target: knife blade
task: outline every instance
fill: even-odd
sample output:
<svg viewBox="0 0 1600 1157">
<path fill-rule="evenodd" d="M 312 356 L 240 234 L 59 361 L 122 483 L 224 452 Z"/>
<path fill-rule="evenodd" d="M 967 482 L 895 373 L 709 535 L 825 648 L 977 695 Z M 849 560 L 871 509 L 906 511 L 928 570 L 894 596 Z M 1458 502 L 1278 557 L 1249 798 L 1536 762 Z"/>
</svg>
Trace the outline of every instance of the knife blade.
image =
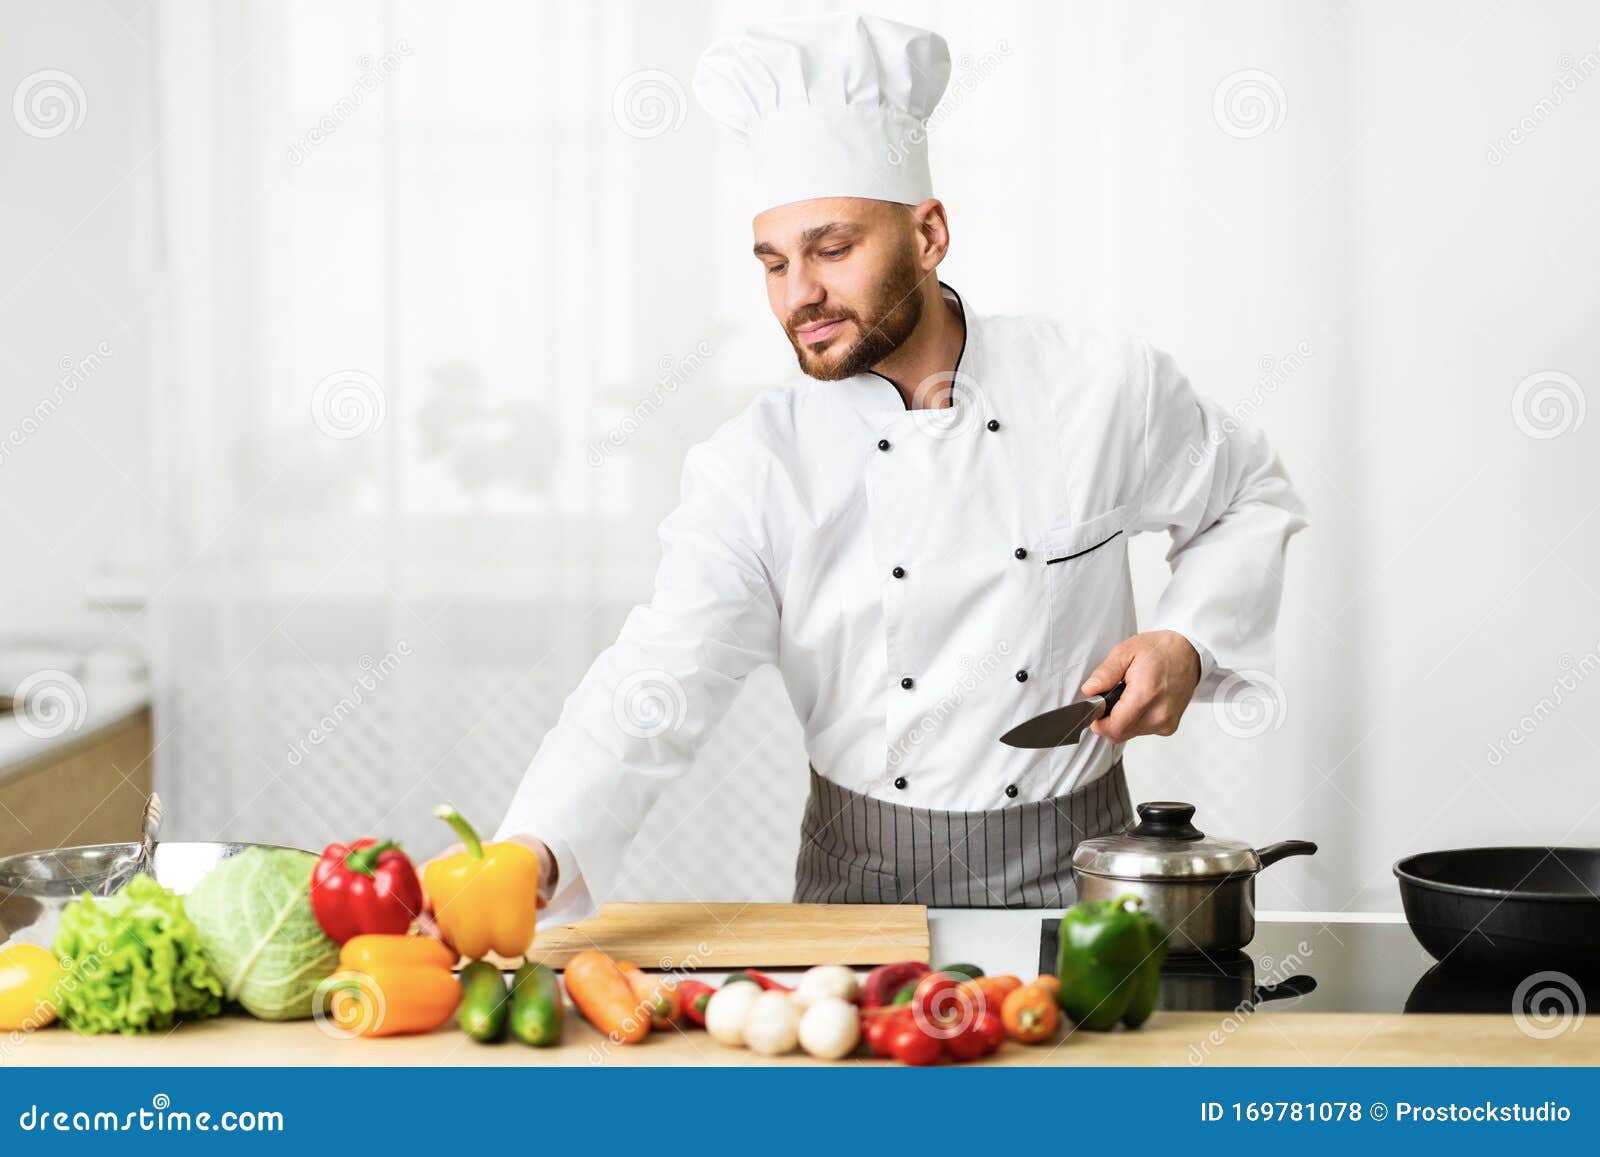
<svg viewBox="0 0 1600 1157">
<path fill-rule="evenodd" d="M 1044 749 L 1076 744 L 1092 722 L 1109 714 L 1126 689 L 1125 683 L 1120 682 L 1107 692 L 1042 713 L 1015 726 L 999 738 L 1001 742 L 1013 747 L 1029 749 Z"/>
</svg>

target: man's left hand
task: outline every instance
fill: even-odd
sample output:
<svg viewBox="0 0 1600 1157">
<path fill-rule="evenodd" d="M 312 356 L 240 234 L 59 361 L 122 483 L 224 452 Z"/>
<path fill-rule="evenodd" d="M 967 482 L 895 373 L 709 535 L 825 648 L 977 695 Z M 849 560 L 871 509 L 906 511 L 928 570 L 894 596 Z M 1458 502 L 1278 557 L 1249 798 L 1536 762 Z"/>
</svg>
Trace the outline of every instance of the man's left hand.
<svg viewBox="0 0 1600 1157">
<path fill-rule="evenodd" d="M 1151 734 L 1167 736 L 1174 733 L 1196 689 L 1201 673 L 1201 660 L 1194 646 L 1181 633 L 1161 630 L 1139 633 L 1118 644 L 1081 687 L 1083 695 L 1100 695 L 1120 681 L 1128 685 L 1110 715 L 1094 722 L 1089 730 L 1113 742 L 1124 742 L 1136 736 Z"/>
</svg>

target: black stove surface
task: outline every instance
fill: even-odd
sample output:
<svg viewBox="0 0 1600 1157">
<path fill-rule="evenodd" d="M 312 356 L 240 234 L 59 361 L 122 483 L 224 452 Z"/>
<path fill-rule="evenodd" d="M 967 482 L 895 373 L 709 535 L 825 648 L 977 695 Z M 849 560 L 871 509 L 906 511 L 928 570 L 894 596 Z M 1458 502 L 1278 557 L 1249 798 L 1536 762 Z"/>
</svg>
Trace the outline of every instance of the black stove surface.
<svg viewBox="0 0 1600 1157">
<path fill-rule="evenodd" d="M 1159 1007 L 1166 1009 L 1343 1012 L 1458 1012 L 1511 1013 L 1516 1002 L 1530 1015 L 1539 1014 L 1539 1002 L 1552 999 L 1588 1003 L 1575 978 L 1557 973 L 1502 977 L 1454 972 L 1434 963 L 1404 922 L 1258 922 L 1256 936 L 1245 952 L 1168 958 L 1163 967 Z M 1056 972 L 1058 918 L 1042 921 L 1040 972 Z M 1585 980 L 1595 1001 L 1600 1001 L 1600 984 Z"/>
</svg>

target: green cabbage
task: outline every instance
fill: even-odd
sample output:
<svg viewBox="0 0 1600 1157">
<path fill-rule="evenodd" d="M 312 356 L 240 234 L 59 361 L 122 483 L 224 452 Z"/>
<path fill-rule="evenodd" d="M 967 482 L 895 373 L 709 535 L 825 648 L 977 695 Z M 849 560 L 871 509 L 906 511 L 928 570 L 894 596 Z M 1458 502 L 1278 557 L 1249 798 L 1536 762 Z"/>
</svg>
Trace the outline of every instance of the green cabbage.
<svg viewBox="0 0 1600 1157">
<path fill-rule="evenodd" d="M 201 943 L 223 982 L 226 996 L 260 1019 L 285 1020 L 311 1017 L 315 988 L 338 967 L 339 946 L 325 935 L 314 917 L 309 898 L 310 877 L 317 858 L 306 852 L 284 849 L 250 848 L 212 868 L 188 896 L 185 907 L 199 931 Z"/>
<path fill-rule="evenodd" d="M 137 875 L 111 897 L 98 899 L 85 894 L 64 909 L 52 947 L 63 968 L 54 992 L 61 1021 L 80 1033 L 135 1032 L 168 1029 L 177 1021 L 217 1015 L 221 1007 L 222 984 L 202 952 L 200 935 L 186 914 L 182 900 L 146 875 Z"/>
</svg>

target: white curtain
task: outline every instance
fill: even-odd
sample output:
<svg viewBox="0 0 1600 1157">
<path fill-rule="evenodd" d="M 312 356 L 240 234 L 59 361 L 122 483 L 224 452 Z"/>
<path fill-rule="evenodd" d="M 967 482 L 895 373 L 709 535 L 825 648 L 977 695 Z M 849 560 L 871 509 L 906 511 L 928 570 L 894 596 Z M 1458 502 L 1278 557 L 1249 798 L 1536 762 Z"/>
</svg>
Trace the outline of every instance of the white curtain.
<svg viewBox="0 0 1600 1157">
<path fill-rule="evenodd" d="M 490 828 L 566 693 L 651 585 L 658 520 L 674 503 L 683 451 L 793 368 L 749 256 L 743 158 L 701 114 L 687 91 L 695 57 L 710 37 L 748 22 L 821 6 L 765 3 L 165 3 L 157 41 L 170 355 L 157 377 L 151 450 L 169 510 L 154 601 L 160 779 L 175 835 L 317 845 L 333 837 L 393 832 L 423 855 L 446 842 L 429 809 L 446 798 Z M 1174 740 L 1137 740 L 1128 756 L 1137 796 L 1193 798 L 1206 829 L 1256 840 L 1313 837 L 1325 850 L 1263 880 L 1268 907 L 1394 907 L 1388 863 L 1424 831 L 1432 845 L 1494 837 L 1508 821 L 1482 790 L 1440 803 L 1493 728 L 1466 729 L 1446 753 L 1419 738 L 1496 709 L 1480 663 L 1428 670 L 1466 630 L 1418 636 L 1406 614 L 1426 615 L 1442 588 L 1490 613 L 1460 660 L 1503 638 L 1518 650 L 1519 696 L 1538 692 L 1560 649 L 1577 650 L 1570 603 L 1548 591 L 1535 645 L 1494 614 L 1517 574 L 1485 574 L 1458 529 L 1451 492 L 1545 495 L 1537 475 L 1477 463 L 1539 453 L 1543 469 L 1596 481 L 1579 442 L 1520 437 L 1505 409 L 1516 380 L 1561 360 L 1576 371 L 1596 350 L 1565 318 L 1528 316 L 1514 338 L 1473 317 L 1479 279 L 1445 266 L 1468 223 L 1546 189 L 1540 152 L 1595 126 L 1578 102 L 1493 175 L 1481 148 L 1536 100 L 1561 44 L 1583 53 L 1581 6 L 1553 7 L 1537 34 L 1485 4 L 1450 9 L 1446 49 L 1424 54 L 1424 18 L 1375 4 L 874 4 L 882 14 L 938 28 L 951 41 L 956 73 L 931 135 L 935 181 L 951 212 L 955 246 L 943 273 L 980 312 L 1028 311 L 1141 332 L 1175 353 L 1201 389 L 1267 429 L 1313 507 L 1314 527 L 1293 549 L 1281 639 L 1284 698 L 1257 705 L 1265 722 L 1194 712 Z M 673 786 L 635 843 L 623 890 L 646 897 L 786 898 L 806 763 L 778 679 L 755 678 L 689 777 Z M 1553 803 L 1585 789 L 1542 767 L 1516 824 L 1556 839 Z M 1418 464 L 1395 439 L 1392 417 L 1461 426 Z M 1591 215 L 1572 202 L 1547 227 L 1589 220 L 1564 274 L 1576 294 L 1595 253 Z M 1161 542 L 1138 543 L 1135 578 L 1147 607 L 1164 579 Z M 1570 489 L 1538 515 L 1546 543 L 1571 527 Z M 1409 357 L 1418 348 L 1453 348 L 1446 376 Z M 1387 706 L 1404 699 L 1422 712 L 1400 726 Z"/>
</svg>

